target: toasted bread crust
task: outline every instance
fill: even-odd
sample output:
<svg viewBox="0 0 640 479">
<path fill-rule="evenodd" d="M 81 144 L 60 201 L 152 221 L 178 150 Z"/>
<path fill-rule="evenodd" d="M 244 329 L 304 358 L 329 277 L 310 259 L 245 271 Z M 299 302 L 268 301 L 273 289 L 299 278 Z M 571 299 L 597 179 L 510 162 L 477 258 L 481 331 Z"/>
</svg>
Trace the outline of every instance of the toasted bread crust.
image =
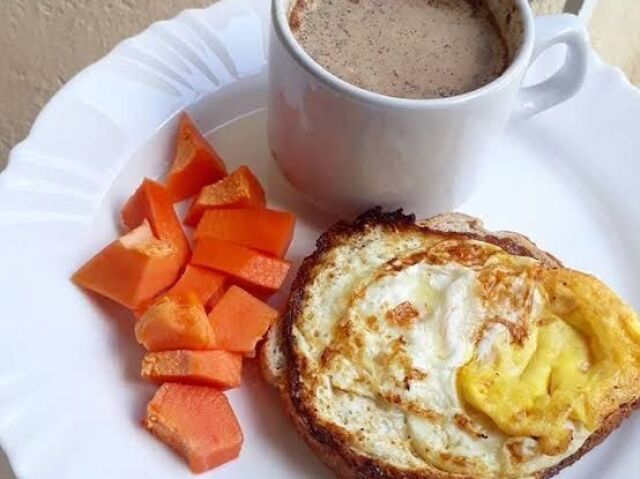
<svg viewBox="0 0 640 479">
<path fill-rule="evenodd" d="M 292 343 L 292 328 L 295 318 L 301 313 L 306 291 L 305 287 L 312 278 L 312 271 L 321 260 L 324 254 L 353 235 L 361 234 L 371 227 L 380 227 L 400 231 L 412 229 L 436 233 L 451 238 L 475 239 L 494 244 L 511 254 L 535 258 L 550 269 L 563 266 L 557 258 L 541 250 L 527 238 L 517 233 L 505 232 L 490 232 L 484 229 L 479 219 L 453 212 L 416 223 L 414 215 L 406 215 L 400 210 L 393 212 L 383 212 L 379 207 L 366 212 L 351 223 L 339 222 L 318 238 L 315 251 L 303 261 L 292 287 L 287 310 L 280 323 L 272 331 L 259 352 L 259 358 L 263 374 L 270 383 L 279 389 L 288 415 L 299 433 L 311 448 L 338 477 L 348 479 L 475 479 L 470 476 L 442 471 L 407 471 L 357 453 L 344 440 L 340 431 L 321 421 L 307 405 L 302 390 L 301 372 L 303 359 L 296 355 Z M 551 467 L 540 471 L 531 477 L 538 479 L 549 478 L 573 463 L 601 442 L 635 410 L 640 408 L 640 399 L 622 406 L 605 419 L 601 427 L 588 438 L 578 451 Z"/>
<path fill-rule="evenodd" d="M 286 368 L 286 358 L 281 346 L 282 328 L 283 320 L 278 320 L 269 330 L 265 338 L 260 344 L 258 348 L 258 361 L 263 378 L 272 386 L 278 388 L 282 385 L 283 374 Z"/>
</svg>

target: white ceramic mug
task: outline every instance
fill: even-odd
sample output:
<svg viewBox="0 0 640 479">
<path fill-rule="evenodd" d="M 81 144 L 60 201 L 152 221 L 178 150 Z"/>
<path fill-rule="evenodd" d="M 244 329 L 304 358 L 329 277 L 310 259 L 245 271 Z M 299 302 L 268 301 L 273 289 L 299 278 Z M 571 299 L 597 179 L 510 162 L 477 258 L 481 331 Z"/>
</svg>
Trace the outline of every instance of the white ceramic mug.
<svg viewBox="0 0 640 479">
<path fill-rule="evenodd" d="M 391 208 L 401 206 L 427 215 L 456 209 L 474 189 L 476 160 L 490 142 L 497 137 L 512 116 L 526 117 L 551 107 L 569 98 L 577 92 L 585 77 L 588 53 L 587 37 L 581 22 L 573 15 L 544 16 L 534 19 L 527 0 L 486 0 L 510 48 L 511 63 L 501 76 L 481 88 L 461 95 L 439 99 L 407 99 L 390 97 L 359 88 L 331 74 L 312 59 L 297 42 L 290 29 L 287 16 L 292 0 L 273 0 L 269 69 L 268 136 L 272 154 L 281 171 L 292 185 L 318 205 L 341 215 L 347 215 L 377 205 Z M 521 88 L 522 80 L 531 62 L 542 52 L 557 44 L 566 44 L 567 55 L 563 67 L 550 78 L 535 86 Z"/>
</svg>

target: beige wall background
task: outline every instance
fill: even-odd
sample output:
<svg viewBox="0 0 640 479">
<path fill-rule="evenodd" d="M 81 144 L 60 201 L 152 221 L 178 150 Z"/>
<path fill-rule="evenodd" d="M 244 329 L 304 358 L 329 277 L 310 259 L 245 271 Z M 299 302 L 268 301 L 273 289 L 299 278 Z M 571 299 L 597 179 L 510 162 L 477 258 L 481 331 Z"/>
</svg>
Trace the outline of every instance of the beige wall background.
<svg viewBox="0 0 640 479">
<path fill-rule="evenodd" d="M 25 137 L 35 117 L 47 100 L 78 71 L 100 58 L 121 40 L 141 31 L 153 21 L 172 17 L 184 9 L 192 7 L 201 7 L 211 4 L 215 0 L 0 0 L 0 168 L 3 164 L 10 148 Z"/>
<path fill-rule="evenodd" d="M 173 16 L 185 8 L 206 6 L 216 0 L 0 0 L 0 170 L 5 164 L 10 148 L 26 136 L 34 118 L 47 100 L 79 70 L 100 58 L 119 41 L 140 31 L 153 21 Z M 640 0 L 600 0 L 594 12 L 590 27 L 594 46 L 604 59 L 623 68 L 633 82 L 640 86 L 640 13 Z M 566 0 L 532 0 L 537 13 L 556 13 L 562 10 Z M 4 456 L 0 450 L 0 479 L 9 479 L 13 477 Z M 572 5 L 580 0 L 568 0 Z"/>
</svg>

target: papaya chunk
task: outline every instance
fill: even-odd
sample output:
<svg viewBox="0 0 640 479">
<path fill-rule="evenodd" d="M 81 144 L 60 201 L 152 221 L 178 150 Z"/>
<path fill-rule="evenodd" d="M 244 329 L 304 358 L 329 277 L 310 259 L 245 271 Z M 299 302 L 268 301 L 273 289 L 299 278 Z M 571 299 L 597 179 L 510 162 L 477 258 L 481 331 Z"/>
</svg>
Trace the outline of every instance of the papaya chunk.
<svg viewBox="0 0 640 479">
<path fill-rule="evenodd" d="M 241 166 L 224 179 L 204 187 L 192 203 L 184 221 L 186 225 L 196 226 L 206 209 L 215 208 L 263 208 L 266 204 L 265 193 L 259 181 L 247 166 Z"/>
<path fill-rule="evenodd" d="M 181 266 L 179 254 L 171 243 L 155 237 L 148 221 L 145 220 L 142 224 L 113 242 L 98 253 L 73 274 L 72 280 L 75 284 L 104 296 L 131 309 L 135 309 L 168 287 L 175 281 Z"/>
<path fill-rule="evenodd" d="M 191 293 L 195 294 L 203 305 L 208 304 L 215 295 L 221 296 L 226 288 L 227 278 L 222 274 L 210 269 L 193 265 L 188 265 L 180 278 L 176 283 L 169 291 L 170 294 L 183 295 Z"/>
<path fill-rule="evenodd" d="M 148 405 L 146 417 L 143 423 L 145 427 L 162 441 L 175 450 L 185 458 L 192 472 L 201 473 L 236 458 L 239 454 L 243 443 L 243 435 L 236 417 L 224 393 L 210 387 L 172 383 L 165 383 L 158 390 Z"/>
<path fill-rule="evenodd" d="M 194 240 L 196 241 L 202 238 L 211 238 L 229 241 L 244 246 L 278 257 L 283 257 L 287 250 L 292 240 L 295 222 L 295 216 L 288 212 L 265 209 L 211 209 L 205 211 L 194 233 Z"/>
<path fill-rule="evenodd" d="M 219 349 L 251 355 L 259 341 L 278 317 L 277 311 L 237 286 L 231 286 L 215 307 L 208 314 L 214 331 L 215 345 Z"/>
<path fill-rule="evenodd" d="M 183 113 L 180 119 L 175 155 L 170 170 L 167 175 L 165 186 L 174 203 L 196 195 L 203 186 L 217 181 L 227 175 L 225 163 L 199 131 L 187 113 Z"/>
<path fill-rule="evenodd" d="M 132 229 L 140 225 L 144 220 L 148 220 L 156 237 L 169 242 L 175 247 L 179 254 L 183 265 L 188 262 L 190 255 L 190 246 L 181 224 L 175 212 L 169 195 L 163 186 L 149 179 L 145 178 L 137 190 L 126 202 L 121 212 L 122 222 L 128 229 Z"/>
<path fill-rule="evenodd" d="M 177 282 L 167 291 L 160 296 L 184 296 L 190 294 L 194 294 L 204 306 L 208 309 L 220 299 L 226 290 L 227 286 L 227 278 L 222 274 L 213 270 L 193 265 L 187 265 Z M 137 318 L 141 317 L 144 313 L 154 302 L 161 298 L 155 298 L 144 303 L 133 312 Z"/>
<path fill-rule="evenodd" d="M 222 286 L 215 291 L 210 297 L 208 301 L 205 305 L 205 310 L 209 311 L 215 306 L 224 295 L 230 286 L 228 281 L 226 279 Z"/>
<path fill-rule="evenodd" d="M 192 259 L 193 264 L 203 266 L 226 273 L 236 278 L 242 283 L 266 292 L 274 292 L 278 290 L 286 277 L 291 265 L 289 261 L 278 259 L 239 245 L 226 241 L 210 238 L 202 238 L 197 242 Z"/>
<path fill-rule="evenodd" d="M 141 376 L 148 380 L 156 382 L 177 382 L 191 384 L 207 385 L 221 389 L 228 389 L 238 387 L 241 381 L 242 356 L 235 353 L 220 350 L 204 351 L 178 350 L 171 351 L 147 353 L 142 361 Z"/>
<path fill-rule="evenodd" d="M 191 294 L 185 297 L 175 296 L 164 296 L 150 306 L 135 324 L 135 339 L 150 352 L 183 349 L 191 349 L 196 350 L 213 349 L 213 330 L 202 305 L 195 295 Z"/>
</svg>

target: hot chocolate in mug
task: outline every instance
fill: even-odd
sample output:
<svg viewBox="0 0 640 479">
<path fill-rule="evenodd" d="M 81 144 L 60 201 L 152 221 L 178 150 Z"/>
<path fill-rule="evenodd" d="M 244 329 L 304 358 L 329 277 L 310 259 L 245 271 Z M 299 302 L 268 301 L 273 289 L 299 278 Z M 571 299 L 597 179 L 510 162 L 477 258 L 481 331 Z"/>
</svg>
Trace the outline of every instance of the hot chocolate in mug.
<svg viewBox="0 0 640 479">
<path fill-rule="evenodd" d="M 586 33 L 578 18 L 572 15 L 545 16 L 534 18 L 527 0 L 485 0 L 506 42 L 510 58 L 506 70 L 493 81 L 475 90 L 455 96 L 432 99 L 411 99 L 386 96 L 359 88 L 335 76 L 314 61 L 296 40 L 289 26 L 288 14 L 294 0 L 273 0 L 269 68 L 268 114 L 268 139 L 274 160 L 289 182 L 318 206 L 342 215 L 349 215 L 377 205 L 389 208 L 401 206 L 427 215 L 453 210 L 468 198 L 475 184 L 477 160 L 491 142 L 497 138 L 511 118 L 525 118 L 567 100 L 579 90 L 586 74 L 588 45 Z M 544 51 L 557 44 L 567 45 L 564 65 L 553 75 L 538 85 L 522 88 L 522 82 L 529 65 Z"/>
</svg>

